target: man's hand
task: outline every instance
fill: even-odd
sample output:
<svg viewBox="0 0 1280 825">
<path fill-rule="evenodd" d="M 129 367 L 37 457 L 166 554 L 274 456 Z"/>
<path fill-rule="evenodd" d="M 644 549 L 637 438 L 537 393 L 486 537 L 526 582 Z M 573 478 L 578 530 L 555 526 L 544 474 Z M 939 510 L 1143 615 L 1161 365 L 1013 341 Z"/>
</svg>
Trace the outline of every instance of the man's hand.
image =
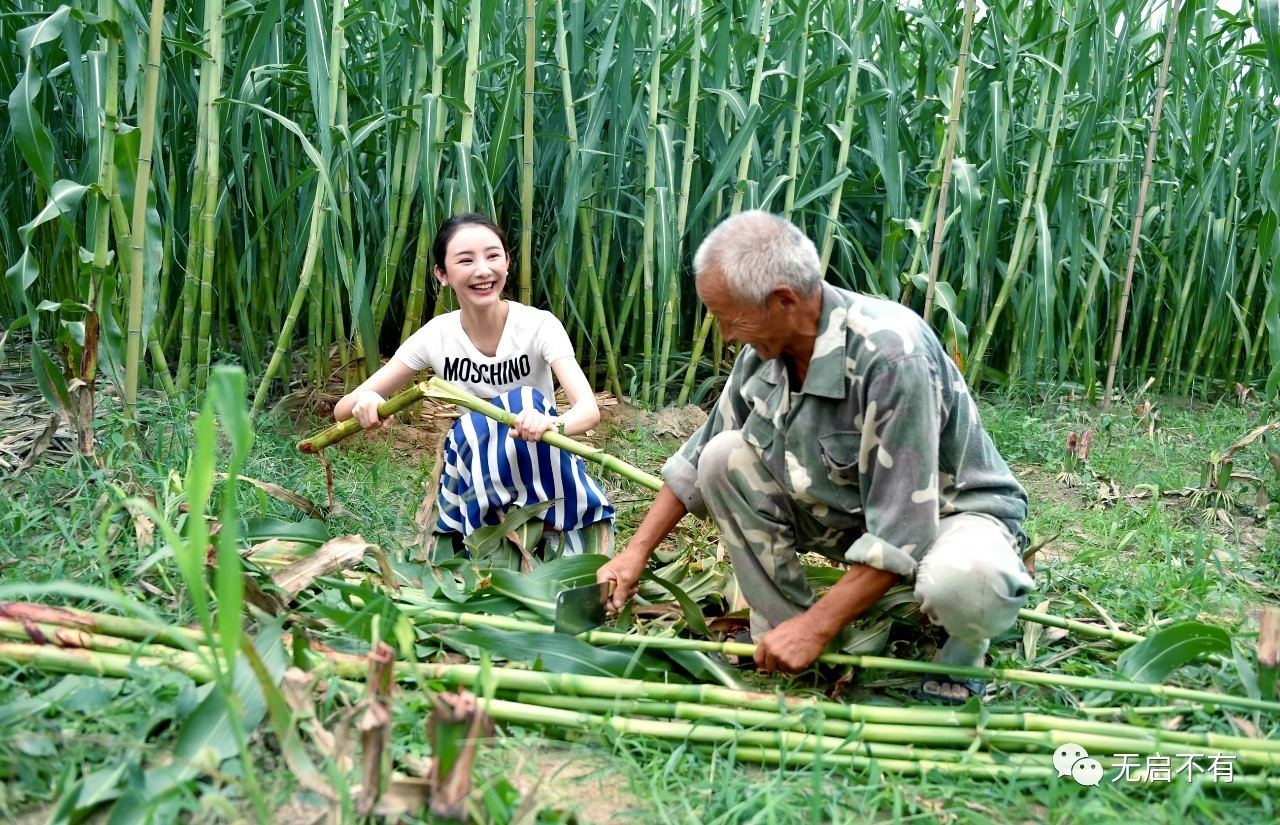
<svg viewBox="0 0 1280 825">
<path fill-rule="evenodd" d="M 637 584 L 653 551 L 687 512 L 683 504 L 667 485 L 663 484 L 659 490 L 649 511 L 626 547 L 597 571 L 597 582 L 613 582 L 612 592 L 606 605 L 607 609 L 618 613 L 637 591 Z"/>
<path fill-rule="evenodd" d="M 758 669 L 763 672 L 778 671 L 794 673 L 805 669 L 815 661 L 834 636 L 829 636 L 820 631 L 809 614 L 804 613 L 782 623 L 767 633 L 759 640 L 754 658 Z"/>
<path fill-rule="evenodd" d="M 778 625 L 758 642 L 755 660 L 760 671 L 780 670 L 790 673 L 802 670 L 814 662 L 826 646 L 851 622 L 879 599 L 900 579 L 899 575 L 855 562 L 832 588 L 805 612 Z"/>
<path fill-rule="evenodd" d="M 597 582 L 613 582 L 612 592 L 606 604 L 608 611 L 619 612 L 638 589 L 638 582 L 647 564 L 648 554 L 634 551 L 629 546 L 597 570 Z"/>
</svg>

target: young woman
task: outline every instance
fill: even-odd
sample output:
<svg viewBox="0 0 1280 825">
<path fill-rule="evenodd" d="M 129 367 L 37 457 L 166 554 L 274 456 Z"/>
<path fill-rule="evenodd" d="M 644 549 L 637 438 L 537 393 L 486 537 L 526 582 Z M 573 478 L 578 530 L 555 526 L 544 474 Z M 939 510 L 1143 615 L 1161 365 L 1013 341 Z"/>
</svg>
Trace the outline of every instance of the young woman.
<svg viewBox="0 0 1280 825">
<path fill-rule="evenodd" d="M 553 314 L 501 298 L 510 260 L 502 230 L 484 215 L 465 213 L 450 218 L 440 228 L 433 243 L 434 273 L 441 286 L 454 290 L 460 309 L 432 319 L 403 343 L 392 359 L 335 406 L 336 421 L 353 417 L 366 429 L 388 425 L 377 415 L 377 407 L 426 367 L 450 382 L 517 415 L 515 425 L 509 428 L 475 412 L 462 416 L 448 432 L 437 509 L 436 532 L 467 535 L 481 526 L 498 524 L 506 508 L 556 500 L 541 517 L 547 525 L 565 534 L 565 554 L 604 550 L 612 534 L 613 508 L 595 480 L 588 476 L 583 460 L 538 441 L 549 428 L 570 436 L 583 433 L 600 421 L 599 409 L 563 325 Z M 568 396 L 570 407 L 562 416 L 554 409 L 553 375 Z"/>
</svg>

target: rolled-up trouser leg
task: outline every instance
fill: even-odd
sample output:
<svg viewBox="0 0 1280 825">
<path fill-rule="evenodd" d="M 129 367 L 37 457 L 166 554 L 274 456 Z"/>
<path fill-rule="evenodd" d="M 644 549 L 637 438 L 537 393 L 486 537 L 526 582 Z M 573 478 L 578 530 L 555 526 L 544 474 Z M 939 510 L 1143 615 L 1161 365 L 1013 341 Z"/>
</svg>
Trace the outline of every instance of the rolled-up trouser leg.
<svg viewBox="0 0 1280 825">
<path fill-rule="evenodd" d="M 1034 586 L 1016 549 L 1015 540 L 998 520 L 981 514 L 961 513 L 940 518 L 938 536 L 917 566 L 915 592 L 923 612 L 935 623 L 942 625 L 949 637 L 941 652 L 940 661 L 947 664 L 980 665 L 991 638 L 1011 628 Z"/>
<path fill-rule="evenodd" d="M 708 510 L 719 529 L 738 583 L 751 609 L 751 630 L 753 638 L 758 639 L 775 626 L 805 611 L 815 601 L 815 594 L 807 582 L 796 549 L 796 533 L 785 489 L 774 477 L 739 431 L 724 431 L 712 438 L 704 448 L 698 463 L 698 482 Z"/>
</svg>

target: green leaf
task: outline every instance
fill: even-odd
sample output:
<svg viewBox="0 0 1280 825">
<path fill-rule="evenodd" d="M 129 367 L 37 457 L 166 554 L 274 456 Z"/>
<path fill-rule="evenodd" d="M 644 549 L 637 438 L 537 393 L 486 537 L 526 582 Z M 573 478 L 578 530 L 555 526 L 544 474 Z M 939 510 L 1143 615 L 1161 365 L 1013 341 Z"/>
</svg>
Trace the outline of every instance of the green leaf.
<svg viewBox="0 0 1280 825">
<path fill-rule="evenodd" d="M 684 650 L 663 651 L 674 661 L 686 670 L 696 679 L 703 681 L 713 681 L 732 689 L 745 690 L 749 687 L 742 681 L 735 670 L 701 651 Z"/>
<path fill-rule="evenodd" d="M 824 197 L 837 188 L 842 186 L 849 177 L 849 170 L 845 169 L 833 176 L 823 184 L 811 190 L 802 197 L 797 199 L 793 208 L 798 211 L 815 199 Z"/>
<path fill-rule="evenodd" d="M 256 543 L 272 539 L 312 544 L 318 546 L 328 541 L 333 537 L 323 522 L 315 519 L 308 519 L 296 522 L 290 522 L 273 518 L 251 518 L 245 520 L 242 532 L 246 541 Z"/>
<path fill-rule="evenodd" d="M 252 3 L 242 0 L 237 0 L 224 8 L 222 15 L 224 21 L 229 20 L 256 10 Z"/>
<path fill-rule="evenodd" d="M 549 500 L 507 510 L 499 524 L 482 527 L 466 536 L 463 543 L 475 558 L 483 559 L 491 555 L 501 547 L 507 535 L 555 506 L 555 500 Z"/>
<path fill-rule="evenodd" d="M 215 573 L 215 590 L 218 606 L 218 629 L 225 661 L 234 662 L 239 654 L 244 595 L 243 562 L 239 550 L 236 496 L 240 470 L 253 442 L 253 431 L 246 406 L 246 379 L 243 370 L 236 367 L 218 366 L 210 377 L 208 390 L 225 434 L 230 442 L 232 455 L 227 469 L 228 479 L 221 495 L 220 521 L 222 526 L 217 538 L 217 567 Z"/>
<path fill-rule="evenodd" d="M 8 100 L 8 111 L 13 135 L 20 151 L 46 192 L 52 191 L 54 176 L 54 146 L 51 134 L 38 114 L 36 102 L 42 87 L 42 75 L 35 49 L 58 38 L 69 18 L 71 10 L 69 6 L 64 5 L 42 20 L 18 32 L 18 44 L 25 63 L 24 71 Z"/>
<path fill-rule="evenodd" d="M 18 228 L 18 234 L 24 244 L 30 244 L 32 235 L 37 227 L 56 218 L 74 215 L 85 193 L 91 187 L 66 180 L 59 180 L 53 184 L 49 199 L 43 208 L 32 220 Z"/>
<path fill-rule="evenodd" d="M 132 793 L 117 804 L 109 822 L 149 821 L 142 817 L 159 797 L 196 778 L 205 770 L 217 768 L 224 761 L 238 755 L 244 757 L 233 726 L 238 725 L 246 738 L 265 719 L 267 704 L 258 676 L 245 658 L 237 660 L 232 678 L 230 696 L 219 690 L 212 690 L 183 723 L 173 749 L 173 763 L 147 771 L 144 793 Z M 252 642 L 267 677 L 276 685 L 282 680 L 287 662 L 279 624 L 272 624 L 265 627 Z"/>
<path fill-rule="evenodd" d="M 174 555 L 205 634 L 212 641 L 214 637 L 211 611 L 203 573 L 209 530 L 205 517 L 212 489 L 215 469 L 215 454 L 217 445 L 212 403 L 207 399 L 195 425 L 195 445 L 184 484 L 188 508 L 184 541 L 174 549 Z"/>
<path fill-rule="evenodd" d="M 38 323 L 39 317 L 30 303 L 26 291 L 36 280 L 39 275 L 39 266 L 29 247 L 26 247 L 17 261 L 6 270 L 6 279 L 9 283 L 11 299 L 15 307 L 28 306 L 28 313 L 26 317 L 33 330 L 33 336 L 39 334 Z"/>
<path fill-rule="evenodd" d="M 207 60 L 211 61 L 213 58 L 211 54 L 205 50 L 190 42 L 165 36 L 162 41 L 176 50 L 185 52 L 193 55 L 203 60 Z"/>
<path fill-rule="evenodd" d="M 755 128 L 761 118 L 761 108 L 753 105 L 747 114 L 746 121 L 740 125 L 729 144 L 718 159 L 701 197 L 696 205 L 691 211 L 687 220 L 687 225 L 696 225 L 719 189 L 735 170 L 742 155 L 750 144 L 755 132 Z"/>
<path fill-rule="evenodd" d="M 239 750 L 232 728 L 230 714 L 238 714 L 244 731 L 252 731 L 262 720 L 266 711 L 266 702 L 256 675 L 247 661 L 241 659 L 236 665 L 232 679 L 234 702 L 219 690 L 211 691 L 182 726 L 173 750 L 175 759 L 181 763 L 207 764 L 205 756 L 212 756 L 215 765 L 237 754 Z M 278 682 L 285 668 L 285 654 L 278 626 L 269 626 L 254 642 L 274 679 Z"/>
<path fill-rule="evenodd" d="M 1257 0 L 1254 7 L 1256 11 L 1255 26 L 1259 36 L 1265 48 L 1270 69 L 1272 76 L 1273 88 L 1280 88 L 1280 0 Z"/>
<path fill-rule="evenodd" d="M 515 571 L 499 569 L 490 570 L 489 589 L 519 602 L 535 612 L 541 617 L 548 620 L 554 619 L 557 588 L 553 582 L 535 580 L 530 577 Z"/>
<path fill-rule="evenodd" d="M 232 713 L 236 714 L 242 730 L 247 734 L 259 725 L 265 715 L 266 703 L 258 678 L 245 660 L 239 660 L 231 681 L 232 696 L 228 697 L 215 688 L 185 716 L 173 749 L 173 762 L 147 771 L 144 779 L 134 773 L 132 761 L 117 760 L 85 777 L 74 802 L 75 811 L 81 815 L 107 801 L 119 799 L 108 822 L 142 822 L 159 797 L 198 777 L 205 768 L 214 768 L 240 752 L 232 727 Z M 267 625 L 252 642 L 271 680 L 277 685 L 282 678 L 287 663 L 279 625 Z"/>
<path fill-rule="evenodd" d="M 646 570 L 642 574 L 642 580 L 654 582 L 673 596 L 682 609 L 686 623 L 691 630 L 703 636 L 709 636 L 710 632 L 700 607 L 681 587 Z"/>
<path fill-rule="evenodd" d="M 1163 629 L 1122 653 L 1117 662 L 1119 671 L 1133 681 L 1155 684 L 1161 683 L 1176 669 L 1204 654 L 1211 653 L 1229 654 L 1231 650 L 1231 637 L 1224 629 L 1197 622 L 1184 622 Z"/>
<path fill-rule="evenodd" d="M 582 554 L 574 556 L 567 556 L 559 558 L 537 567 L 525 577 L 531 580 L 541 582 L 552 582 L 560 588 L 567 588 L 585 585 L 596 581 L 596 572 L 608 561 L 607 557 L 597 554 Z"/>
<path fill-rule="evenodd" d="M 443 634 L 441 639 L 475 647 L 511 661 L 532 663 L 540 660 L 544 669 L 551 672 L 638 679 L 647 679 L 649 670 L 640 663 L 635 653 L 603 649 L 564 634 L 517 631 L 503 631 L 490 628 L 474 628 Z"/>
<path fill-rule="evenodd" d="M 151 330 L 158 307 L 159 280 L 164 252 L 164 237 L 165 231 L 157 205 L 156 181 L 152 179 L 148 183 L 146 192 L 145 229 L 145 242 L 142 255 L 144 279 L 143 286 L 144 298 L 141 330 L 145 336 L 140 343 L 145 348 L 146 331 Z M 114 142 L 114 158 L 118 193 L 127 215 L 132 215 L 137 186 L 141 129 L 134 129 L 118 134 Z M 132 249 L 121 249 L 118 253 L 126 259 L 131 259 Z"/>
<path fill-rule="evenodd" d="M 116 315 L 118 303 L 115 298 L 119 281 L 113 273 L 109 272 L 102 277 L 96 309 L 99 321 L 99 370 L 111 378 L 118 386 L 123 384 L 124 372 L 124 335 Z"/>
<path fill-rule="evenodd" d="M 68 421 L 73 420 L 71 402 L 68 385 L 61 371 L 56 364 L 43 350 L 38 344 L 33 343 L 31 350 L 32 363 L 36 379 L 42 395 L 50 406 L 64 415 Z"/>
</svg>

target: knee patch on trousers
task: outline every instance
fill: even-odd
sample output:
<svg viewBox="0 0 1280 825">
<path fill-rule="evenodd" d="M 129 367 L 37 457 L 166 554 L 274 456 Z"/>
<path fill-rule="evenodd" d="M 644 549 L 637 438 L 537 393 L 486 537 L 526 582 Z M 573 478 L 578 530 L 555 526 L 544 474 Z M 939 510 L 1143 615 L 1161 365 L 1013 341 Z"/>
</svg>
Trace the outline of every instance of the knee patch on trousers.
<svg viewBox="0 0 1280 825">
<path fill-rule="evenodd" d="M 916 593 L 923 611 L 952 635 L 967 639 L 991 638 L 1011 628 L 1034 585 L 1011 546 L 995 544 L 953 544 L 943 548 L 931 548 L 917 570 Z"/>
</svg>

